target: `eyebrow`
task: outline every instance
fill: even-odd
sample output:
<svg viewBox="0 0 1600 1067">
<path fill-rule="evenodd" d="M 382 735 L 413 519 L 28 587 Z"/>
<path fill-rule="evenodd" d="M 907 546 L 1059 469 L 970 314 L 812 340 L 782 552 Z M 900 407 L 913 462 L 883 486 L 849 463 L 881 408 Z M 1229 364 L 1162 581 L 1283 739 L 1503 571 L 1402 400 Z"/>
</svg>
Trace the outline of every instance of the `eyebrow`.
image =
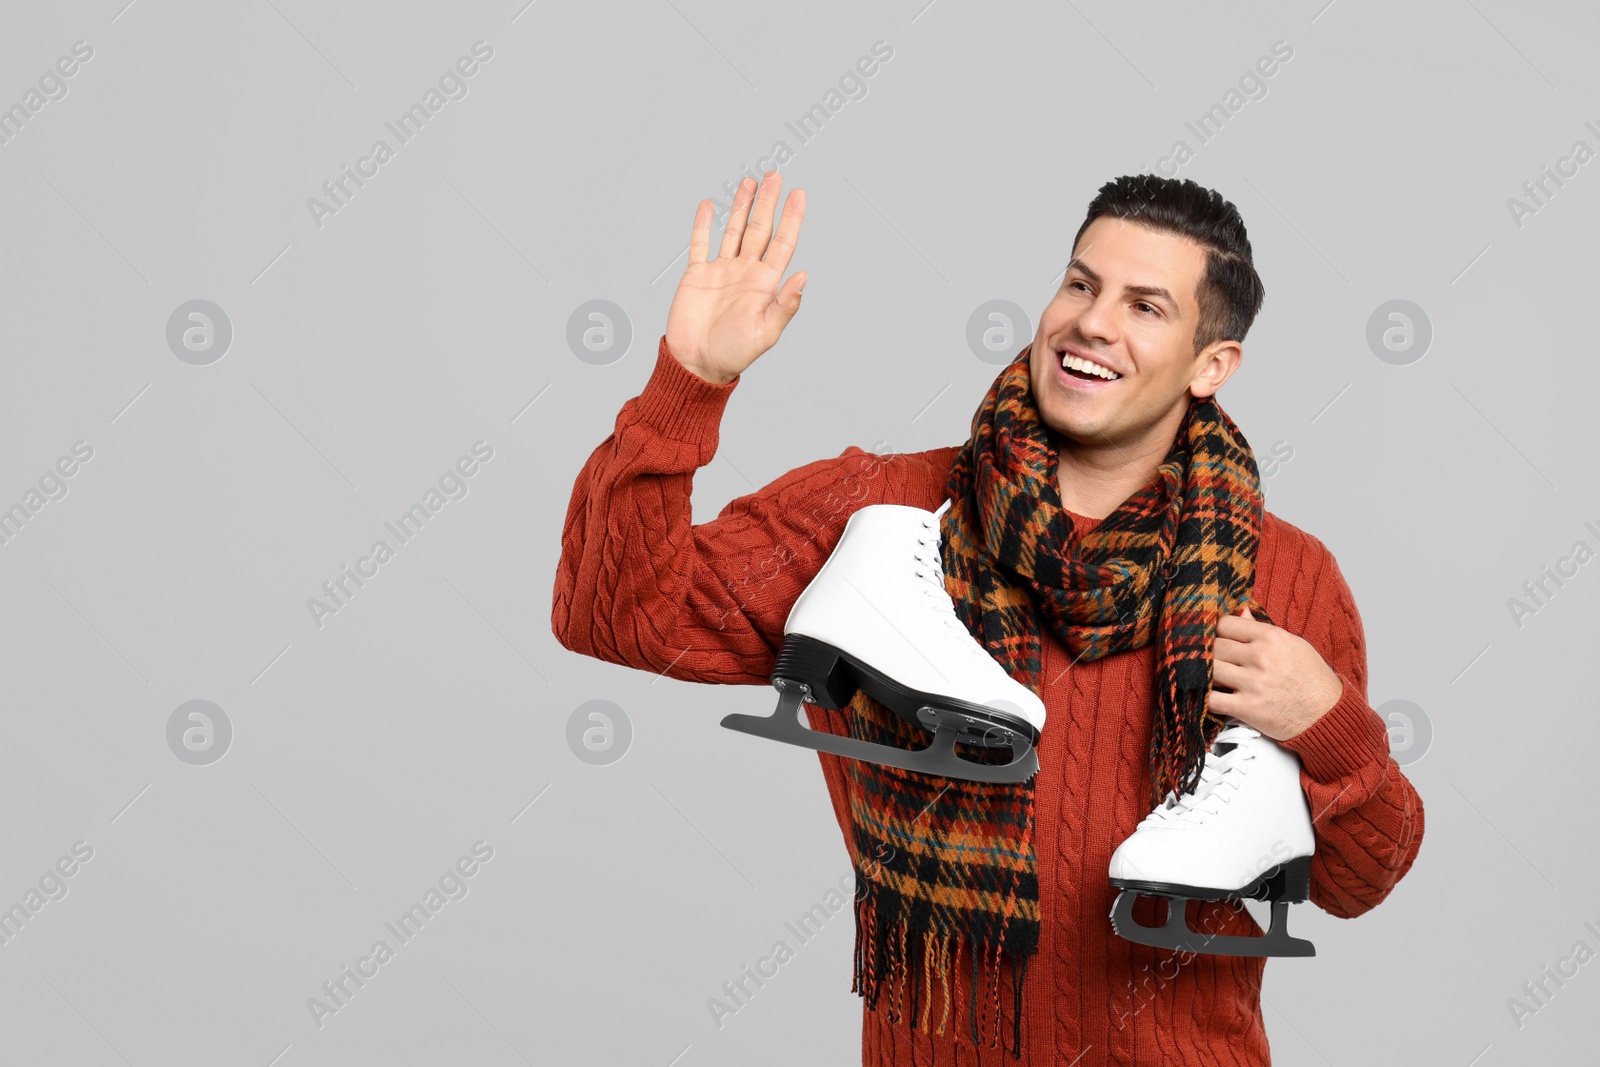
<svg viewBox="0 0 1600 1067">
<path fill-rule="evenodd" d="M 1164 301 L 1176 312 L 1180 311 L 1178 303 L 1168 289 L 1163 287 L 1136 285 L 1128 285 L 1123 287 L 1126 293 Z M 1102 284 L 1103 278 L 1079 258 L 1075 258 L 1069 262 L 1065 271 L 1063 284 L 1065 284 L 1065 276 L 1075 268 L 1097 285 Z"/>
</svg>

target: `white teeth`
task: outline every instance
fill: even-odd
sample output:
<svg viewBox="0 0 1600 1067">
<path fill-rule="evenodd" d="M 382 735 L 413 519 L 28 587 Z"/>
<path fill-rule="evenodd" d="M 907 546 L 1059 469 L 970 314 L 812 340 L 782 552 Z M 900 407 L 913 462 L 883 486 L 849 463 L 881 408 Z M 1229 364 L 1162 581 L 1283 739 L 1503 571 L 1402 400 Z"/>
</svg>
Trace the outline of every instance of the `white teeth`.
<svg viewBox="0 0 1600 1067">
<path fill-rule="evenodd" d="M 1121 375 L 1090 361 L 1074 356 L 1069 353 L 1063 353 L 1062 366 L 1067 368 L 1074 369 L 1100 377 L 1107 380 L 1118 380 Z"/>
</svg>

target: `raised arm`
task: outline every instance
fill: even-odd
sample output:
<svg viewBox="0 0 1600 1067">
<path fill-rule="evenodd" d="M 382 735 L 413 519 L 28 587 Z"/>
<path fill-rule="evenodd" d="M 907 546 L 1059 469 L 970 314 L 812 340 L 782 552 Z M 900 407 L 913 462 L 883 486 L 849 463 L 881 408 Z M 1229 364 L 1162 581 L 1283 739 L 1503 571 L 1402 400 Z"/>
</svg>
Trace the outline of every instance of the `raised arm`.
<svg viewBox="0 0 1600 1067">
<path fill-rule="evenodd" d="M 1328 913 L 1349 919 L 1380 904 L 1411 866 L 1419 850 L 1424 827 L 1423 805 L 1417 792 L 1390 754 L 1386 724 L 1367 702 L 1367 657 L 1364 629 L 1350 589 L 1331 552 L 1311 538 L 1326 556 L 1308 600 L 1315 607 L 1302 636 L 1314 646 L 1343 682 L 1343 692 L 1334 707 L 1308 729 L 1283 743 L 1302 760 L 1302 783 L 1313 815 L 1316 851 L 1312 861 L 1311 900 Z"/>
<path fill-rule="evenodd" d="M 813 467 L 792 472 L 750 497 L 734 501 L 712 525 L 692 526 L 690 500 L 692 473 L 715 455 L 721 413 L 742 372 L 774 344 L 799 308 L 805 273 L 782 279 L 795 248 L 806 206 L 803 190 L 790 195 L 775 234 L 772 219 L 782 178 L 770 170 L 759 187 L 749 179 L 740 182 L 716 260 L 708 259 L 713 202 L 703 199 L 696 207 L 686 268 L 674 295 L 654 369 L 641 395 L 625 403 L 611 435 L 594 450 L 577 478 L 568 508 L 553 600 L 552 629 L 566 647 L 598 658 L 682 677 L 718 681 L 749 681 L 771 655 L 776 599 L 735 596 L 732 583 L 714 568 L 782 541 L 784 555 L 801 564 L 809 557 L 805 545 L 795 544 L 787 513 L 822 471 Z"/>
<path fill-rule="evenodd" d="M 653 372 L 642 393 L 624 404 L 611 435 L 594 450 L 578 475 L 567 510 L 553 596 L 552 629 L 563 646 L 575 652 L 685 680 L 730 684 L 767 684 L 789 608 L 828 557 L 852 511 L 900 491 L 905 463 L 898 457 L 883 457 L 852 446 L 839 456 L 798 467 L 755 492 L 731 501 L 711 523 L 692 524 L 692 474 L 716 454 L 721 414 L 738 380 L 719 386 L 688 371 L 676 359 L 663 336 Z"/>
</svg>

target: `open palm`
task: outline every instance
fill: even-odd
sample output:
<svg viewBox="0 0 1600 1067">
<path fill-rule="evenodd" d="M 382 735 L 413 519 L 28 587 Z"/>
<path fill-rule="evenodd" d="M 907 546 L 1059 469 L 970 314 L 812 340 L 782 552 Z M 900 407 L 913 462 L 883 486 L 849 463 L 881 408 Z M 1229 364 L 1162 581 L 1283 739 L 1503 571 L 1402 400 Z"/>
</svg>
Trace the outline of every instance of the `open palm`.
<svg viewBox="0 0 1600 1067">
<path fill-rule="evenodd" d="M 772 221 L 782 177 L 775 171 L 767 172 L 757 194 L 753 180 L 747 179 L 739 185 L 716 260 L 708 258 L 713 202 L 703 199 L 697 207 L 690 244 L 689 261 L 669 309 L 666 334 L 668 348 L 684 366 L 705 379 L 726 385 L 773 345 L 798 309 L 807 274 L 800 272 L 782 281 L 796 245 L 805 209 L 805 193 L 796 189 L 789 197 L 774 235 Z"/>
</svg>

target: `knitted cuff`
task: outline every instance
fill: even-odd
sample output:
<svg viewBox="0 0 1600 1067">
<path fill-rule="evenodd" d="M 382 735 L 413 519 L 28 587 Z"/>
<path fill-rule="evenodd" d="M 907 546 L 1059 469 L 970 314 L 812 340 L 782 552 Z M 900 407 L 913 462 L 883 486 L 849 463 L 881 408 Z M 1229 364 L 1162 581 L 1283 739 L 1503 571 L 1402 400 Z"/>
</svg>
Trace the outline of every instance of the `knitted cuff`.
<svg viewBox="0 0 1600 1067">
<path fill-rule="evenodd" d="M 694 444 L 715 438 L 726 404 L 740 377 L 722 385 L 707 381 L 685 368 L 669 350 L 664 333 L 659 342 L 656 362 L 651 375 L 636 402 L 636 419 L 668 439 Z"/>
<path fill-rule="evenodd" d="M 1367 704 L 1355 685 L 1341 674 L 1343 690 L 1337 703 L 1309 728 L 1280 744 L 1298 755 L 1307 774 L 1316 781 L 1328 783 L 1352 776 L 1374 766 L 1384 766 L 1390 754 L 1388 733 L 1383 721 Z"/>
</svg>

